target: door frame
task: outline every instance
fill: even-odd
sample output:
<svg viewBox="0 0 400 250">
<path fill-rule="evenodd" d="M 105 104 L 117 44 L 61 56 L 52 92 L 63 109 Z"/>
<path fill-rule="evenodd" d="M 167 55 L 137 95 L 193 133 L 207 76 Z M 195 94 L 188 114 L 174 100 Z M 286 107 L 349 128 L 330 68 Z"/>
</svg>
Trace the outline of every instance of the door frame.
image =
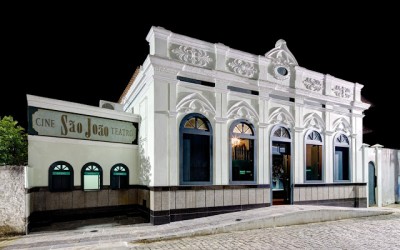
<svg viewBox="0 0 400 250">
<path fill-rule="evenodd" d="M 370 180 L 371 171 L 370 167 L 373 167 L 374 173 L 374 204 L 372 204 L 373 206 L 375 205 L 376 207 L 377 203 L 377 194 L 376 190 L 377 186 L 377 182 L 376 167 L 373 161 L 369 161 L 368 164 L 368 208 L 371 204 L 370 201 L 371 200 L 370 193 L 370 184 L 371 184 L 369 180 Z"/>
<path fill-rule="evenodd" d="M 292 205 L 293 204 L 294 184 L 294 158 L 292 155 L 293 150 L 292 135 L 290 128 L 284 125 L 280 124 L 281 125 L 276 125 L 271 129 L 269 141 L 269 148 L 270 150 L 269 155 L 269 159 L 270 189 L 270 194 L 271 206 L 273 206 L 273 200 L 272 179 L 272 143 L 275 142 L 285 142 L 290 144 L 290 175 L 289 179 L 290 195 L 289 193 L 290 203 L 288 204 Z M 289 138 L 280 137 L 274 136 L 275 131 L 276 131 L 281 128 L 283 128 L 287 130 L 289 135 Z"/>
</svg>

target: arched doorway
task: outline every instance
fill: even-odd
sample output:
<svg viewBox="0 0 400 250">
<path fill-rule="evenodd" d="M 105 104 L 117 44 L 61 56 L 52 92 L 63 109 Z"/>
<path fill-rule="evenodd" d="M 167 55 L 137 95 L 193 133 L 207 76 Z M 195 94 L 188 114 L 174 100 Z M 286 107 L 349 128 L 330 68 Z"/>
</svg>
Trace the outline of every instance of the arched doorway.
<svg viewBox="0 0 400 250">
<path fill-rule="evenodd" d="M 180 126 L 180 185 L 199 185 L 212 184 L 212 169 L 213 149 L 212 128 L 210 123 L 206 117 L 200 114 L 194 113 L 185 116 L 182 120 Z"/>
<path fill-rule="evenodd" d="M 350 155 L 350 142 L 348 138 L 345 134 L 340 133 L 335 136 L 334 145 L 334 181 L 350 181 L 351 179 Z"/>
<path fill-rule="evenodd" d="M 291 204 L 292 202 L 291 196 L 292 198 L 291 158 L 291 138 L 290 133 L 288 129 L 282 126 L 276 126 L 271 132 L 271 184 L 272 200 L 272 205 L 276 205 Z"/>
<path fill-rule="evenodd" d="M 372 161 L 368 164 L 369 182 L 368 180 L 369 198 L 369 206 L 373 206 L 376 205 L 376 198 L 375 194 L 376 182 L 375 167 L 373 162 Z"/>
</svg>

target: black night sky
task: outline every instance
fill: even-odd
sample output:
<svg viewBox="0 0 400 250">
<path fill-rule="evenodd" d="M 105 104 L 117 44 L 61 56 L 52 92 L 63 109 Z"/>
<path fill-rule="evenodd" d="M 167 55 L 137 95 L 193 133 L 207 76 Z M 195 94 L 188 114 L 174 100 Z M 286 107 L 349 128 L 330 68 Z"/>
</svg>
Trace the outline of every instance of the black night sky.
<svg viewBox="0 0 400 250">
<path fill-rule="evenodd" d="M 173 32 L 213 43 L 222 43 L 232 48 L 258 55 L 263 55 L 274 47 L 276 41 L 281 38 L 286 40 L 288 46 L 302 67 L 349 81 L 364 84 L 362 95 L 374 105 L 365 113 L 364 125 L 373 132 L 364 135 L 364 142 L 372 145 L 378 143 L 390 148 L 400 149 L 400 134 L 396 122 L 400 97 L 397 92 L 399 79 L 395 58 L 398 54 L 399 42 L 395 37 L 400 30 L 394 6 L 358 6 L 352 9 L 342 6 L 321 6 L 316 10 L 309 8 L 303 10 L 299 8 L 292 9 L 296 14 L 291 13 L 281 6 L 257 7 L 256 2 L 241 5 L 235 10 L 202 7 L 169 2 L 154 11 L 155 4 L 149 1 L 142 6 L 111 6 L 107 4 L 87 6 L 62 6 L 30 4 L 5 8 L 7 16 L 2 29 L 2 66 L 0 116 L 11 115 L 26 129 L 27 111 L 26 94 L 29 94 L 97 106 L 100 99 L 116 102 L 136 68 L 143 63 L 149 51 L 148 43 L 145 38 L 151 26 L 160 26 Z M 159 15 L 163 10 L 169 14 Z"/>
</svg>

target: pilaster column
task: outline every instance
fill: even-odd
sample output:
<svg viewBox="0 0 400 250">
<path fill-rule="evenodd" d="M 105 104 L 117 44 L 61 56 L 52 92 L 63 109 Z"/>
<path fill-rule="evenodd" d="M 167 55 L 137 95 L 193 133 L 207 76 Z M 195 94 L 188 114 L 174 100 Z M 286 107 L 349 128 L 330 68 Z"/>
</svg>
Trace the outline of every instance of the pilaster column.
<svg viewBox="0 0 400 250">
<path fill-rule="evenodd" d="M 228 155 L 228 147 L 229 143 L 227 123 L 227 117 L 226 119 L 228 99 L 227 94 L 228 93 L 227 84 L 229 83 L 217 81 L 215 89 L 216 93 L 216 108 L 215 123 L 214 140 L 215 145 L 214 154 L 214 185 L 224 185 L 229 184 L 229 162 L 230 158 Z"/>
<path fill-rule="evenodd" d="M 168 145 L 169 165 L 169 185 L 174 186 L 178 186 L 179 184 L 179 131 L 178 133 L 179 127 L 177 119 L 177 112 L 170 112 L 168 121 L 169 129 L 169 141 Z"/>
<path fill-rule="evenodd" d="M 333 158 L 334 152 L 334 145 L 333 136 L 334 132 L 330 131 L 325 131 L 324 144 L 324 172 L 325 180 L 324 178 L 325 183 L 333 183 L 334 162 Z"/>
<path fill-rule="evenodd" d="M 294 130 L 294 137 L 292 140 L 292 146 L 293 152 L 291 152 L 291 156 L 293 159 L 294 166 L 292 166 L 292 171 L 294 170 L 293 184 L 299 184 L 304 183 L 304 167 L 305 169 L 304 154 L 305 151 L 304 146 L 304 121 L 303 123 L 304 115 L 304 99 L 300 98 L 295 98 L 294 116 L 295 122 L 293 130 Z"/>
<path fill-rule="evenodd" d="M 294 165 L 291 169 L 295 171 L 294 172 L 293 184 L 300 184 L 304 183 L 304 153 L 303 155 L 304 141 L 303 135 L 304 129 L 302 128 L 294 128 L 294 137 L 292 140 L 292 146 L 293 152 L 291 152 L 291 156 L 294 160 L 291 161 L 295 164 Z"/>
<path fill-rule="evenodd" d="M 268 169 L 269 164 L 267 162 L 270 157 L 269 154 L 269 137 L 267 134 L 267 125 L 264 123 L 259 123 L 257 134 L 258 149 L 257 156 L 257 165 L 258 169 L 257 176 L 258 181 L 256 182 L 259 184 L 265 184 L 269 183 L 269 167 Z"/>
<path fill-rule="evenodd" d="M 357 134 L 351 134 L 350 137 L 351 141 L 350 146 L 351 166 L 351 181 L 354 182 L 358 182 L 358 177 L 360 174 L 359 168 L 357 165 L 358 161 L 357 160 L 358 154 L 357 147 L 358 149 L 357 140 Z"/>
</svg>

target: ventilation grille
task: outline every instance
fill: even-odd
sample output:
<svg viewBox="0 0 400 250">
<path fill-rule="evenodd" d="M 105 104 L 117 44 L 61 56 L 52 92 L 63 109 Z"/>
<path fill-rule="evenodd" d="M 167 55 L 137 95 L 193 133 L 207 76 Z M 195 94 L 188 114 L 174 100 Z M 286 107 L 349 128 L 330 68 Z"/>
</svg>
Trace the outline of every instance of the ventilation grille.
<svg viewBox="0 0 400 250">
<path fill-rule="evenodd" d="M 100 100 L 99 108 L 100 107 L 106 109 L 114 110 L 119 111 L 123 111 L 123 105 L 122 105 L 118 103 L 111 102 L 103 100 Z"/>
<path fill-rule="evenodd" d="M 181 81 L 195 84 L 211 87 L 215 87 L 215 83 L 199 80 L 185 77 L 179 76 L 177 76 L 177 79 Z"/>
<path fill-rule="evenodd" d="M 248 94 L 255 95 L 259 95 L 259 92 L 257 91 L 246 89 L 241 88 L 232 86 L 228 86 L 228 89 L 232 91 Z"/>
</svg>

